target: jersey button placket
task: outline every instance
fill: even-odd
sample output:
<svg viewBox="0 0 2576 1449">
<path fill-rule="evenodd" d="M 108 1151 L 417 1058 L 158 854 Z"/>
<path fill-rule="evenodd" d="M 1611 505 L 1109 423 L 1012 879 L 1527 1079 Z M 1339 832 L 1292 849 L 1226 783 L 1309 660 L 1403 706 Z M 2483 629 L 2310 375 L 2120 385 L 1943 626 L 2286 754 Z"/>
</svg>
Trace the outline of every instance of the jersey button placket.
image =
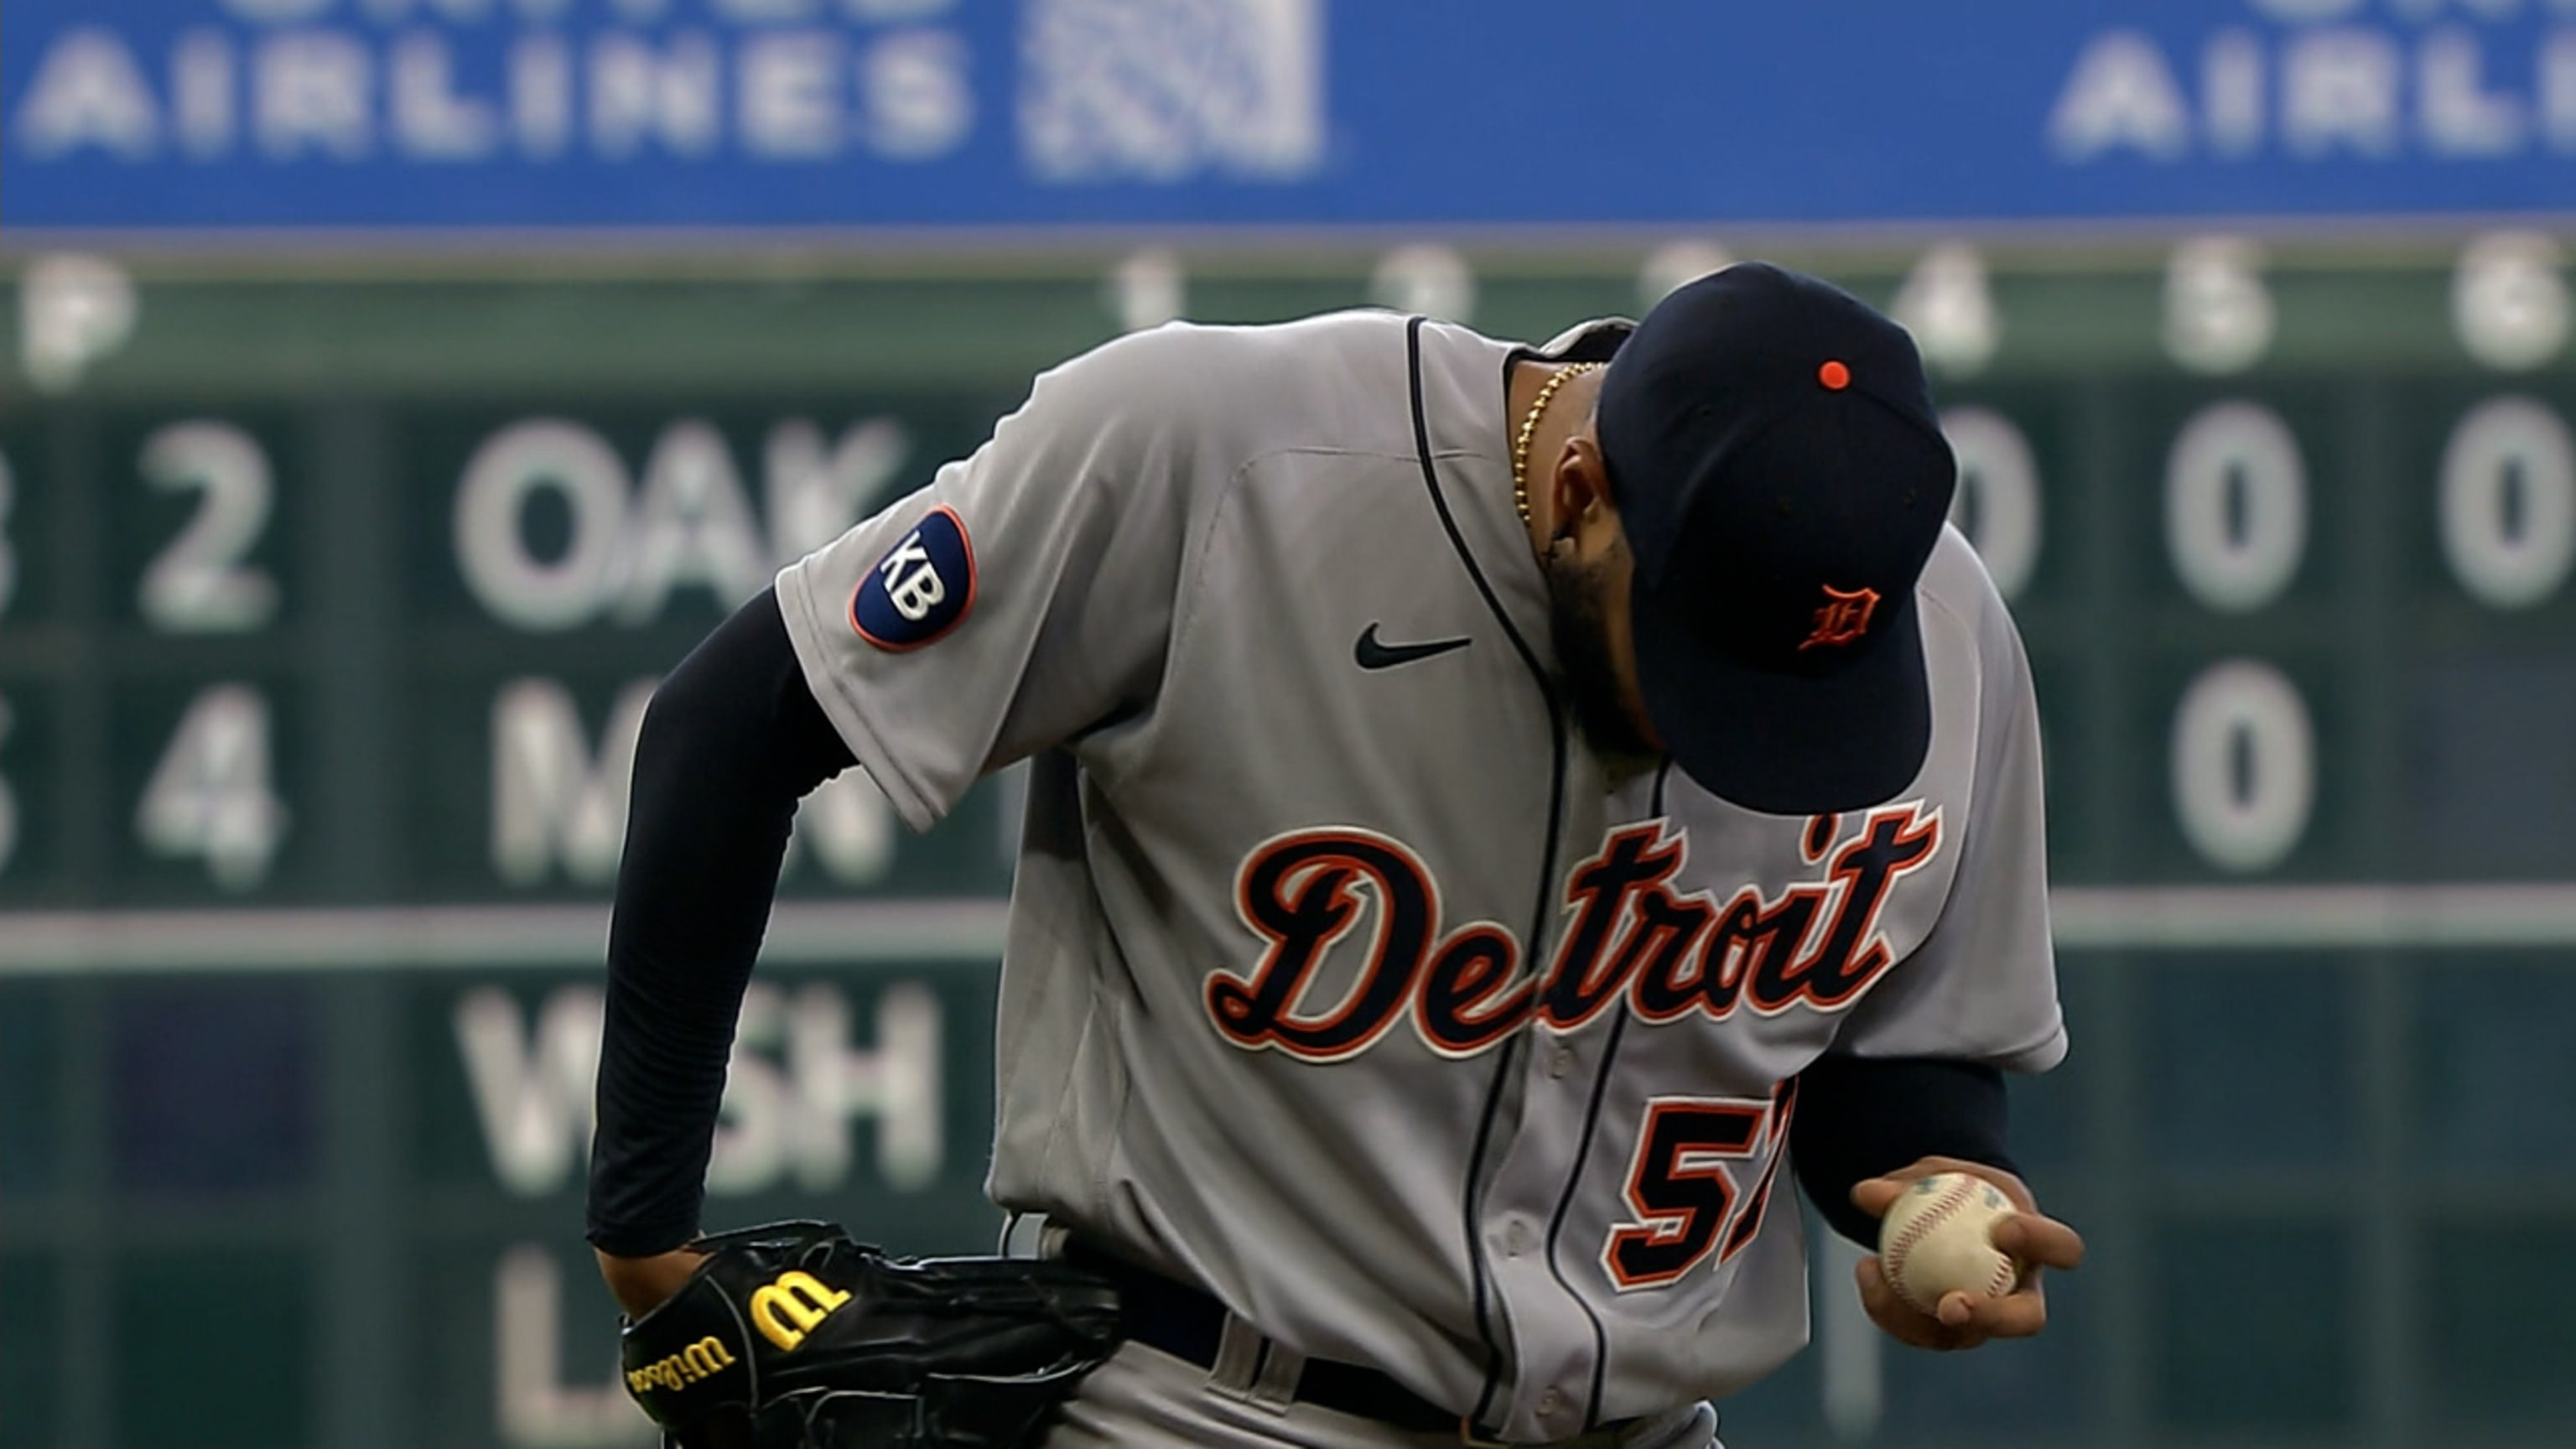
<svg viewBox="0 0 2576 1449">
<path fill-rule="evenodd" d="M 1544 1442 L 1568 1437 L 1583 1430 L 1584 1398 L 1565 1386 L 1587 1380 L 1596 1354 L 1592 1314 L 1584 1308 L 1586 1285 L 1601 1275 L 1574 1243 L 1549 1243 L 1548 1217 L 1559 1205 L 1591 1111 L 1592 1091 L 1585 1047 L 1543 1030 L 1535 1033 L 1517 1074 L 1526 1108 L 1487 1197 L 1496 1207 L 1487 1222 L 1492 1284 L 1510 1336 L 1514 1389 L 1509 1408 L 1495 1417 L 1512 1425 L 1516 1439 Z M 1562 1275 L 1557 1272 L 1559 1254 L 1572 1254 Z"/>
</svg>

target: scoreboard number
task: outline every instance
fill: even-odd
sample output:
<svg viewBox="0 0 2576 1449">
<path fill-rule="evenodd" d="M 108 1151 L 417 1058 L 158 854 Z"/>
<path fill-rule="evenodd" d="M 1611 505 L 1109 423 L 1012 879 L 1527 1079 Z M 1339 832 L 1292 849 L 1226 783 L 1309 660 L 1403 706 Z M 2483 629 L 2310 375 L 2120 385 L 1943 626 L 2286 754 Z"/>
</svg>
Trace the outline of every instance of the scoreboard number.
<svg viewBox="0 0 2576 1449">
<path fill-rule="evenodd" d="M 1999 349 L 2003 319 L 1992 295 L 1985 261 L 1976 249 L 1962 242 L 1937 246 L 1919 260 L 1889 305 L 1889 312 L 1914 335 L 1926 363 L 1953 379 L 1971 377 L 1982 371 Z"/>
<path fill-rule="evenodd" d="M 1958 407 L 1943 412 L 1940 423 L 1957 457 L 1958 479 L 1951 515 L 1984 563 L 1999 593 L 2009 601 L 2025 587 L 2036 563 L 2041 541 L 2041 485 L 2033 451 L 2019 427 L 2001 413 L 1982 407 Z"/>
<path fill-rule="evenodd" d="M 2315 790 L 2315 746 L 2310 716 L 2295 686 L 2274 665 L 2235 659 L 2212 666 L 2191 683 L 2179 707 L 2173 733 L 2171 781 L 2180 827 L 2194 849 L 2208 862 L 2230 872 L 2251 873 L 2277 865 L 2297 847 L 2310 816 Z"/>
<path fill-rule="evenodd" d="M 2191 239 L 2178 246 L 2170 257 L 2163 292 L 2162 338 L 2169 356 L 2178 366 L 2206 376 L 2239 373 L 2259 362 L 2269 350 L 2276 332 L 2277 310 L 2262 272 L 2263 258 L 2260 248 L 2248 239 L 2222 236 Z"/>
<path fill-rule="evenodd" d="M 2576 442 L 2564 420 L 2547 406 L 2526 397 L 2502 397 L 2485 402 L 2462 419 L 2444 450 L 2439 481 L 2441 535 L 2446 556 L 2460 585 L 2477 600 L 2495 609 L 2518 609 L 2544 602 L 2561 587 L 2576 556 Z"/>
<path fill-rule="evenodd" d="M 2565 347 L 2570 333 L 2571 309 L 2567 284 L 2559 272 L 2566 258 L 2556 242 L 2544 233 L 2500 232 L 2478 237 L 2464 249 L 2453 278 L 2452 303 L 2454 329 L 2464 350 L 2479 363 L 2503 371 L 2524 371 L 2544 366 Z"/>
<path fill-rule="evenodd" d="M 2166 523 L 2169 552 L 2177 574 L 2196 601 L 2227 614 L 2249 612 L 2269 604 L 2288 586 L 2300 563 L 2306 539 L 2305 473 L 2299 446 L 2289 427 L 2273 410 L 2252 402 L 2232 401 L 2212 405 L 2194 416 L 2181 431 L 2171 452 L 2166 479 Z"/>
<path fill-rule="evenodd" d="M 263 696 L 244 684 L 214 684 L 198 694 L 186 710 L 140 798 L 137 830 L 144 847 L 163 857 L 202 859 L 214 883 L 228 891 L 246 891 L 262 883 L 287 829 L 287 809 L 271 788 L 269 707 Z"/>
<path fill-rule="evenodd" d="M 143 616 L 157 628 L 178 633 L 228 633 L 254 630 L 273 620 L 280 600 L 275 580 L 244 561 L 266 526 L 273 503 L 273 473 L 260 445 L 238 427 L 215 421 L 190 421 L 164 427 L 147 438 L 139 462 L 144 479 L 164 493 L 194 489 L 203 495 L 191 523 L 145 568 L 137 599 Z"/>
</svg>

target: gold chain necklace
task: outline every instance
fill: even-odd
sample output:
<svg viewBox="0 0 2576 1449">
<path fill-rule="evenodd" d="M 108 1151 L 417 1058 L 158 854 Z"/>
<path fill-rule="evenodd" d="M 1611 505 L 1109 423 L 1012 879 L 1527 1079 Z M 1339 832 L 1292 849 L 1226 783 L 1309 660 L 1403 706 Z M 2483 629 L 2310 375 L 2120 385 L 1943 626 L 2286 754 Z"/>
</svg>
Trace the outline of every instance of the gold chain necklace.
<svg viewBox="0 0 2576 1449">
<path fill-rule="evenodd" d="M 1605 365 L 1596 361 L 1566 365 L 1554 373 L 1543 385 L 1519 427 L 1513 447 L 1512 460 L 1515 505 L 1525 529 L 1532 526 L 1532 516 L 1527 494 L 1526 475 L 1529 452 L 1537 425 L 1559 388 L 1573 377 L 1598 370 Z"/>
</svg>

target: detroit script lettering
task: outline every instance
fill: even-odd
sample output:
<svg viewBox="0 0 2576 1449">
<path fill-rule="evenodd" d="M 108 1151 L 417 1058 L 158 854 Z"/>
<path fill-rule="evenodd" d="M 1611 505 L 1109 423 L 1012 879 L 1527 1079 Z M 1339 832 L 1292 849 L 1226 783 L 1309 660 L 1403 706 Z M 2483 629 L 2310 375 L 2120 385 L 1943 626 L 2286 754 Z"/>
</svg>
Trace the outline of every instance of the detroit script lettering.
<svg viewBox="0 0 2576 1449">
<path fill-rule="evenodd" d="M 1479 1054 L 1533 1020 L 1552 1030 L 1571 1031 L 1618 1003 L 1644 1022 L 1670 1022 L 1695 1013 L 1720 1021 L 1742 1008 L 1770 1017 L 1798 1007 L 1833 1011 L 1855 1000 L 1894 960 L 1877 921 L 1901 879 L 1934 859 L 1942 845 L 1941 813 L 1910 802 L 1867 812 L 1846 840 L 1832 816 L 1810 822 L 1808 855 L 1819 876 L 1769 895 L 1749 884 L 1721 903 L 1705 891 L 1679 894 L 1669 886 L 1686 858 L 1686 839 L 1658 820 L 1620 828 L 1568 875 L 1565 903 L 1575 913 L 1545 974 L 1524 974 L 1520 940 L 1500 924 L 1478 921 L 1443 933 L 1438 883 L 1420 858 L 1397 839 L 1347 826 L 1301 830 L 1269 840 L 1248 855 L 1237 873 L 1237 912 L 1268 947 L 1246 974 L 1219 969 L 1206 979 L 1203 1002 L 1218 1032 L 1245 1049 L 1276 1049 L 1312 1063 L 1340 1061 L 1367 1050 L 1403 1020 L 1433 1052 L 1457 1059 Z M 1375 927 L 1360 976 L 1337 1001 L 1311 1000 L 1322 961 L 1373 914 Z"/>
</svg>

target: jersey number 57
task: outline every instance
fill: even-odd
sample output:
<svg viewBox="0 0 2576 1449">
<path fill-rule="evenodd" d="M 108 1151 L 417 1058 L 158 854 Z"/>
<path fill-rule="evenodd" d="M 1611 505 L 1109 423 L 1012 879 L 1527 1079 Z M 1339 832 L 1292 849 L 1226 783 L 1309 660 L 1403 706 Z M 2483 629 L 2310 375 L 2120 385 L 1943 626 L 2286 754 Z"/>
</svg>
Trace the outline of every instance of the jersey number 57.
<svg viewBox="0 0 2576 1449">
<path fill-rule="evenodd" d="M 1795 1078 L 1783 1082 L 1770 1100 L 1671 1096 L 1648 1099 L 1623 1197 L 1636 1217 L 1612 1226 L 1600 1258 L 1612 1282 L 1622 1291 L 1669 1286 L 1715 1255 L 1721 1266 L 1748 1246 L 1760 1231 L 1795 1104 Z M 1750 1192 L 1740 1192 L 1732 1173 L 1732 1163 L 1767 1159 Z"/>
</svg>

